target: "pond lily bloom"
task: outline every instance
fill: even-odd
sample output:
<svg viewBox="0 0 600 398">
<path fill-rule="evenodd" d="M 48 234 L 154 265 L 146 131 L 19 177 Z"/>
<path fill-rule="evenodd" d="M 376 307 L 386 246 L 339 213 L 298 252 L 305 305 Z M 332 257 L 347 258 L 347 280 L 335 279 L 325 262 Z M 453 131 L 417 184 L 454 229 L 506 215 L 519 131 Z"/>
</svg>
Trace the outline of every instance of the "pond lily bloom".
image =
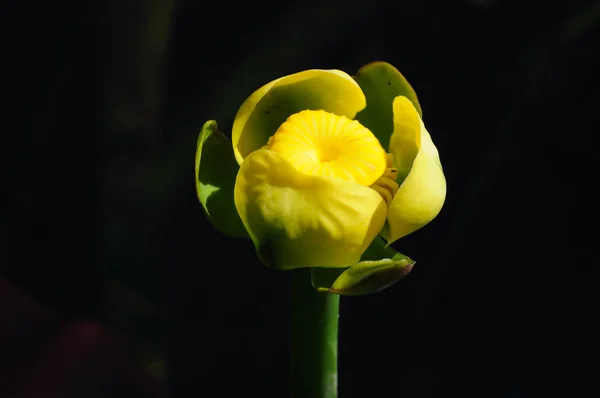
<svg viewBox="0 0 600 398">
<path fill-rule="evenodd" d="M 421 119 L 421 110 L 414 90 L 400 73 L 387 62 L 375 62 L 365 66 L 353 77 L 339 70 L 308 70 L 274 80 L 256 91 L 243 103 L 236 115 L 232 128 L 230 161 L 220 160 L 230 181 L 224 184 L 207 183 L 201 174 L 204 167 L 220 167 L 201 164 L 207 150 L 203 148 L 216 133 L 216 122 L 208 122 L 200 136 L 196 161 L 197 191 L 205 210 L 217 228 L 233 236 L 250 236 L 262 262 L 273 268 L 288 269 L 303 267 L 348 268 L 362 262 L 380 260 L 363 257 L 371 245 L 377 243 L 391 257 L 388 245 L 429 223 L 441 210 L 446 194 L 446 183 L 438 152 Z M 208 206 L 210 189 L 213 194 L 216 188 L 233 196 L 219 205 Z M 229 216 L 219 216 L 223 207 L 228 207 Z M 220 227 L 216 218 L 228 224 Z"/>
</svg>

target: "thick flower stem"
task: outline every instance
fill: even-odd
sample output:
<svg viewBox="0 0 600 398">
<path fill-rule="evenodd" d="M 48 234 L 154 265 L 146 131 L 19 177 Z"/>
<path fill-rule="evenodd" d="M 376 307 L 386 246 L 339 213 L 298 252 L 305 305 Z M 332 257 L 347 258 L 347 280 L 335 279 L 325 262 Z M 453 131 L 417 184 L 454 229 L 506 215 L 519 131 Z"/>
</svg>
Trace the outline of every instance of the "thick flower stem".
<svg viewBox="0 0 600 398">
<path fill-rule="evenodd" d="M 292 270 L 292 337 L 291 368 L 292 398 L 337 398 L 337 365 L 338 331 L 339 296 L 334 294 L 317 292 L 311 285 L 310 273 L 308 269 Z"/>
</svg>

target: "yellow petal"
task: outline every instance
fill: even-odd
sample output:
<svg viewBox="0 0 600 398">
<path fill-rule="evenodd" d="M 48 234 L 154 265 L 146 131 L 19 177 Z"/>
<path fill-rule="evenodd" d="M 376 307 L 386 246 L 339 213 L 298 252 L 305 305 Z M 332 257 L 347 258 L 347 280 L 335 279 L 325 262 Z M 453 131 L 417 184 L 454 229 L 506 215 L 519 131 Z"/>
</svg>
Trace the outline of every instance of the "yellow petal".
<svg viewBox="0 0 600 398">
<path fill-rule="evenodd" d="M 446 194 L 446 182 L 437 149 L 412 103 L 405 97 L 400 96 L 395 98 L 393 103 L 394 119 L 394 132 L 390 140 L 390 150 L 399 169 L 405 170 L 410 163 L 407 174 L 393 199 L 388 212 L 388 222 L 390 227 L 388 244 L 415 231 L 424 226 L 437 216 L 443 205 Z"/>
<path fill-rule="evenodd" d="M 254 151 L 265 145 L 269 139 L 289 116 L 304 110 L 323 110 L 352 119 L 366 106 L 365 97 L 355 80 L 344 72 L 337 70 L 308 70 L 280 78 L 267 84 L 252 94 L 242 105 L 236 115 L 232 130 L 232 143 L 237 161 L 240 165 L 244 158 Z"/>
<path fill-rule="evenodd" d="M 356 264 L 364 252 L 383 226 L 386 218 L 386 204 L 379 195 L 371 189 L 352 182 L 334 178 L 309 175 L 299 172 L 276 151 L 261 149 L 249 155 L 242 164 L 236 180 L 234 199 L 238 212 L 256 247 L 258 255 L 265 264 L 273 268 L 284 269 L 315 266 L 328 267 L 345 267 Z"/>
<path fill-rule="evenodd" d="M 389 151 L 393 156 L 394 165 L 398 171 L 397 179 L 396 180 L 399 184 L 403 182 L 411 170 L 415 159 L 419 151 L 419 147 L 421 138 L 421 120 L 410 100 L 403 96 L 397 96 L 393 102 L 393 133 L 390 139 Z"/>
</svg>

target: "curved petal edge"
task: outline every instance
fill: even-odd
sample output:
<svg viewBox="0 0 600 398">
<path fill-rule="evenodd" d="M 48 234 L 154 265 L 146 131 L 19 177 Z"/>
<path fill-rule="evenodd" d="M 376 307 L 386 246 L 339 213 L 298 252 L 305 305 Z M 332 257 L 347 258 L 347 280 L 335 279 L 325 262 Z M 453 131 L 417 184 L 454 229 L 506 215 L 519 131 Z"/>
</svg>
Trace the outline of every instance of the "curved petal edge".
<svg viewBox="0 0 600 398">
<path fill-rule="evenodd" d="M 438 151 L 433 143 L 430 135 L 425 128 L 423 123 L 419 118 L 419 128 L 414 134 L 417 145 L 417 152 L 409 172 L 393 199 L 388 212 L 389 234 L 389 244 L 419 229 L 427 224 L 437 216 L 443 206 L 446 195 L 446 182 Z M 403 97 L 397 97 L 394 101 L 394 118 L 406 118 L 408 113 L 407 108 L 413 106 Z M 413 115 L 416 115 L 416 109 L 412 108 Z M 396 126 L 404 126 L 400 121 Z M 407 131 L 397 131 L 402 135 Z M 391 143 L 397 141 L 392 136 Z M 389 149 L 394 153 L 394 148 Z M 400 138 L 397 142 L 403 142 Z"/>
</svg>

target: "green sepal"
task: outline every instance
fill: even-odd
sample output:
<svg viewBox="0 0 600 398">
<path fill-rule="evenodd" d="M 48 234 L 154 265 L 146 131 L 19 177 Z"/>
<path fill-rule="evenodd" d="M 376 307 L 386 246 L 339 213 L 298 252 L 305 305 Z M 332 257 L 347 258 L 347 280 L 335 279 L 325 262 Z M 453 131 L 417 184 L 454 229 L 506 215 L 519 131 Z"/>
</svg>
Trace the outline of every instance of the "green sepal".
<svg viewBox="0 0 600 398">
<path fill-rule="evenodd" d="M 239 237 L 250 238 L 240 218 L 234 203 L 234 197 L 233 193 L 236 177 L 239 167 L 234 155 L 231 142 L 218 130 L 216 121 L 210 120 L 205 123 L 198 137 L 195 164 L 196 193 L 208 218 L 215 228 L 224 234 L 233 237 Z"/>
<path fill-rule="evenodd" d="M 422 111 L 416 93 L 405 77 L 392 65 L 385 62 L 378 61 L 367 64 L 359 69 L 354 78 L 359 85 L 366 97 L 367 105 L 365 109 L 358 113 L 355 119 L 372 131 L 379 140 L 384 149 L 389 148 L 389 141 L 393 131 L 393 110 L 392 106 L 394 98 L 398 96 L 405 96 L 411 101 L 419 114 L 422 118 Z"/>
<path fill-rule="evenodd" d="M 348 296 L 356 296 L 379 292 L 394 284 L 407 275 L 413 268 L 415 261 L 387 246 L 382 238 L 377 237 L 363 255 L 359 263 L 346 269 L 332 268 L 311 268 L 311 277 L 313 286 L 317 291 L 333 293 Z"/>
</svg>

